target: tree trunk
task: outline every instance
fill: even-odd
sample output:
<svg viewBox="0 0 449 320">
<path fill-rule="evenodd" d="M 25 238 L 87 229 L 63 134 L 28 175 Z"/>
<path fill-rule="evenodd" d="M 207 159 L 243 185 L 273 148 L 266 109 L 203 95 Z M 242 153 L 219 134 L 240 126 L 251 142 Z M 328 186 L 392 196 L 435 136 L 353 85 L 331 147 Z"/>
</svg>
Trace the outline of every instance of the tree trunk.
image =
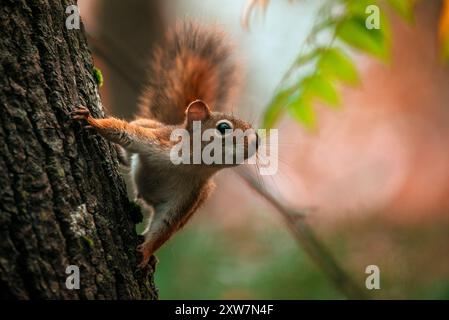
<svg viewBox="0 0 449 320">
<path fill-rule="evenodd" d="M 140 257 L 135 249 L 140 241 L 133 228 L 138 216 L 135 207 L 127 200 L 125 185 L 118 171 L 118 164 L 114 147 L 97 135 L 89 135 L 70 119 L 69 113 L 75 106 L 86 105 L 96 117 L 104 115 L 93 75 L 93 65 L 83 29 L 67 30 L 65 8 L 74 2 L 59 0 L 0 0 L 0 215 L 0 298 L 40 299 L 155 299 L 157 295 L 153 282 L 153 270 L 149 267 L 143 270 L 137 268 Z M 66 268 L 70 265 L 77 265 L 80 271 L 80 289 L 69 290 L 66 285 Z"/>
</svg>

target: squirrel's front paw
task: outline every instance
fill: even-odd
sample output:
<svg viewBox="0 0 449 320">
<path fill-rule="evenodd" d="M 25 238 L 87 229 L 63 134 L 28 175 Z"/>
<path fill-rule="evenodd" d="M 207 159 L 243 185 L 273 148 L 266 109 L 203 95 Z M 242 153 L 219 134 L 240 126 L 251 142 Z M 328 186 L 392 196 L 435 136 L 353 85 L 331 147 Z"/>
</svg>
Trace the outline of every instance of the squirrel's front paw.
<svg viewBox="0 0 449 320">
<path fill-rule="evenodd" d="M 89 121 L 87 120 L 91 117 L 90 112 L 86 107 L 82 106 L 81 106 L 72 111 L 71 113 L 71 117 L 73 120 L 80 121 Z M 91 125 L 88 124 L 83 126 L 86 129 L 94 129 Z"/>
<path fill-rule="evenodd" d="M 71 112 L 71 116 L 73 120 L 87 120 L 90 116 L 90 112 L 87 108 L 83 106 L 80 106 Z"/>
</svg>

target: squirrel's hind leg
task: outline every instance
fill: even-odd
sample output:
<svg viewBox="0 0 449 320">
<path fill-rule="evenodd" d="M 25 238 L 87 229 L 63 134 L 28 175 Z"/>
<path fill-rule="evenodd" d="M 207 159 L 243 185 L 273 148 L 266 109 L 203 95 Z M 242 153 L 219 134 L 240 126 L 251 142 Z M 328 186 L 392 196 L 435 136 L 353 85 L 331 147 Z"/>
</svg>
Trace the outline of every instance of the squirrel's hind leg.
<svg viewBox="0 0 449 320">
<path fill-rule="evenodd" d="M 142 221 L 143 225 L 143 230 L 140 234 L 144 236 L 147 239 L 154 216 L 155 212 L 154 207 L 146 202 L 144 199 L 139 197 L 134 201 L 140 206 L 143 217 Z M 144 268 L 150 261 L 153 256 L 153 263 L 149 263 L 154 267 L 157 262 L 157 258 L 153 254 L 153 250 L 149 249 L 147 241 L 145 239 L 145 242 L 139 245 L 137 249 L 142 255 L 142 260 L 138 267 Z"/>
</svg>

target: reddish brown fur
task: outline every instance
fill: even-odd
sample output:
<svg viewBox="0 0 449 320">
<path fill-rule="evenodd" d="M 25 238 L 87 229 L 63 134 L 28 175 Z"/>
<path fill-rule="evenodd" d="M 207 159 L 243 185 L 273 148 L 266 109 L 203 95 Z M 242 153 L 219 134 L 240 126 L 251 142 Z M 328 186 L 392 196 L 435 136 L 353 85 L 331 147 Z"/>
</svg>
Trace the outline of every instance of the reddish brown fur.
<svg viewBox="0 0 449 320">
<path fill-rule="evenodd" d="M 94 128 L 104 137 L 123 148 L 123 163 L 131 164 L 132 185 L 131 189 L 148 221 L 152 218 L 145 233 L 145 241 L 139 248 L 143 255 L 141 266 L 145 266 L 154 252 L 185 224 L 212 191 L 213 185 L 211 178 L 214 173 L 223 168 L 236 165 L 228 164 L 174 165 L 170 160 L 170 149 L 177 142 L 169 140 L 173 129 L 180 128 L 191 130 L 193 121 L 201 121 L 202 131 L 211 128 L 216 128 L 218 122 L 224 119 L 232 123 L 234 129 L 246 130 L 250 128 L 249 124 L 237 118 L 218 112 L 211 112 L 210 107 L 221 111 L 228 105 L 237 85 L 237 68 L 231 59 L 231 49 L 224 34 L 211 27 L 205 28 L 191 22 L 178 25 L 176 29 L 168 35 L 166 45 L 156 50 L 151 70 L 151 80 L 142 98 L 140 109 L 141 118 L 129 123 L 115 118 L 93 119 L 86 108 L 78 108 L 72 113 L 75 120 L 86 120 L 90 127 Z M 248 150 L 248 138 L 244 147 Z"/>
<path fill-rule="evenodd" d="M 180 124 L 184 121 L 186 108 L 189 103 L 197 99 L 201 99 L 216 110 L 224 110 L 229 105 L 237 87 L 238 74 L 235 61 L 232 61 L 231 47 L 225 34 L 214 27 L 203 27 L 193 22 L 178 23 L 174 30 L 168 34 L 164 45 L 159 47 L 155 51 L 151 66 L 150 80 L 146 90 L 142 95 L 140 107 L 140 116 L 155 119 L 166 124 Z"/>
<path fill-rule="evenodd" d="M 137 248 L 142 253 L 142 261 L 140 265 L 142 268 L 147 264 L 154 252 L 158 250 L 164 243 L 170 239 L 173 234 L 183 228 L 184 226 L 192 216 L 204 202 L 213 190 L 215 186 L 213 182 L 209 181 L 199 192 L 194 202 L 179 222 L 178 224 L 172 226 L 169 232 L 165 233 L 161 237 L 154 239 L 156 241 L 146 241 Z"/>
</svg>

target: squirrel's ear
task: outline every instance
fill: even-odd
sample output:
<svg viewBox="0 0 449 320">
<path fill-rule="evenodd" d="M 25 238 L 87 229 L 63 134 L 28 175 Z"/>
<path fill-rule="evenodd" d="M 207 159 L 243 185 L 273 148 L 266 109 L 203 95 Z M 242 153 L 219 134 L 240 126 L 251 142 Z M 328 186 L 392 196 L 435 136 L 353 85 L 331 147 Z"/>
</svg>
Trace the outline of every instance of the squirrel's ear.
<svg viewBox="0 0 449 320">
<path fill-rule="evenodd" d="M 205 102 L 201 100 L 196 100 L 192 102 L 191 102 L 187 108 L 186 112 L 188 123 L 190 123 L 193 121 L 200 121 L 205 119 L 209 117 L 211 113 L 210 109 L 209 108 Z"/>
</svg>

